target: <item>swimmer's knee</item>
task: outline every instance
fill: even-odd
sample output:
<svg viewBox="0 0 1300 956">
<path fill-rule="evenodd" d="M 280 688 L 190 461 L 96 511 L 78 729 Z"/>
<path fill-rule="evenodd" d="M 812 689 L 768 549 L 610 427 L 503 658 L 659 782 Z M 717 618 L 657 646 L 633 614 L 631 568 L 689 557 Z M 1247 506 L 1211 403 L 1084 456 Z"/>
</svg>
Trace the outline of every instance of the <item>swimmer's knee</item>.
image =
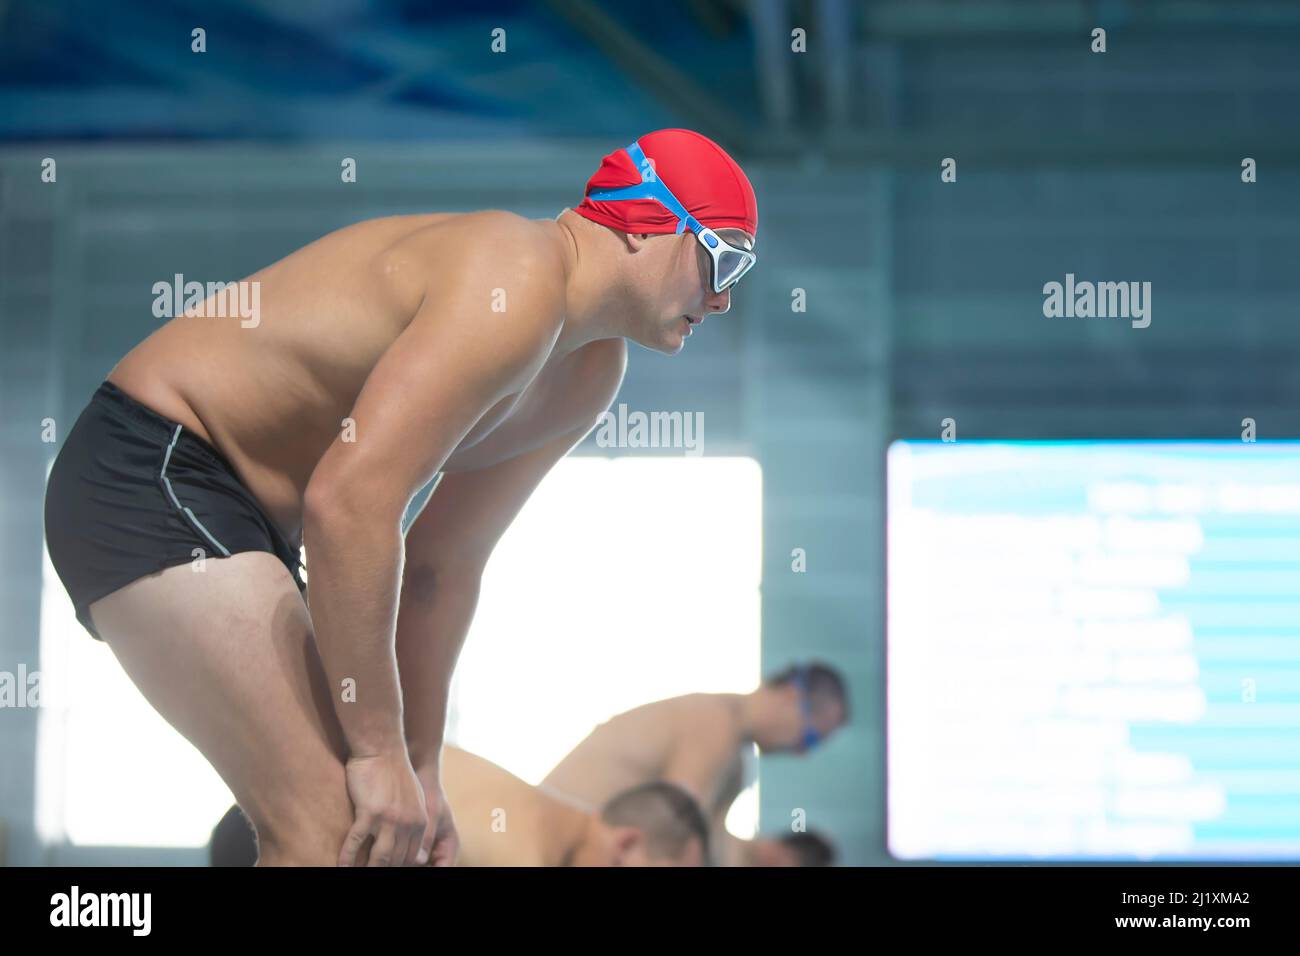
<svg viewBox="0 0 1300 956">
<path fill-rule="evenodd" d="M 297 828 L 277 828 L 267 827 L 264 833 L 259 830 L 257 841 L 257 866 L 274 866 L 327 867 L 337 865 L 346 830 L 337 834 L 331 827 L 322 827 L 319 832 L 313 833 Z"/>
<path fill-rule="evenodd" d="M 353 811 L 341 781 L 338 799 L 329 798 L 299 801 L 279 799 L 270 804 L 252 800 L 246 810 L 257 836 L 259 865 L 310 866 L 336 866 L 344 840 L 354 821 Z"/>
<path fill-rule="evenodd" d="M 338 864 L 338 852 L 329 853 L 319 847 L 283 847 L 268 845 L 259 849 L 256 866 L 261 867 L 332 867 Z"/>
</svg>

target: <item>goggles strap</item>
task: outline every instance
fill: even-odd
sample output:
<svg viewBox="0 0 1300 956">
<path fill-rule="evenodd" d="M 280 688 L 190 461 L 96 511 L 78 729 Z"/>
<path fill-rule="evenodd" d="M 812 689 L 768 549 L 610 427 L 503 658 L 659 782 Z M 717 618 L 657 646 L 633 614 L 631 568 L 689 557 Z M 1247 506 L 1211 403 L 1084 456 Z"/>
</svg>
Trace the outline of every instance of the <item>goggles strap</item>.
<svg viewBox="0 0 1300 956">
<path fill-rule="evenodd" d="M 638 142 L 634 142 L 625 148 L 642 178 L 641 184 L 610 190 L 604 190 L 591 194 L 590 198 L 599 201 L 630 199 L 652 199 L 658 201 L 678 219 L 675 234 L 680 234 L 687 228 L 697 231 L 704 227 L 689 212 L 658 177 L 651 162 L 645 155 Z"/>
</svg>

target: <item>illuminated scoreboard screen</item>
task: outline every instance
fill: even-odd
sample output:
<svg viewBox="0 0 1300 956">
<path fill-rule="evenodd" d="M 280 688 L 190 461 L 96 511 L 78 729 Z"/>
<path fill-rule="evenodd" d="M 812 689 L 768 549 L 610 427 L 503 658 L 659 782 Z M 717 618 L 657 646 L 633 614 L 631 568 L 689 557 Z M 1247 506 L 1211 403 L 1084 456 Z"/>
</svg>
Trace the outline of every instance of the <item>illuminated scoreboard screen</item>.
<svg viewBox="0 0 1300 956">
<path fill-rule="evenodd" d="M 888 451 L 887 711 L 888 845 L 902 859 L 1271 860 L 1300 858 L 1300 442 L 895 442 Z"/>
</svg>

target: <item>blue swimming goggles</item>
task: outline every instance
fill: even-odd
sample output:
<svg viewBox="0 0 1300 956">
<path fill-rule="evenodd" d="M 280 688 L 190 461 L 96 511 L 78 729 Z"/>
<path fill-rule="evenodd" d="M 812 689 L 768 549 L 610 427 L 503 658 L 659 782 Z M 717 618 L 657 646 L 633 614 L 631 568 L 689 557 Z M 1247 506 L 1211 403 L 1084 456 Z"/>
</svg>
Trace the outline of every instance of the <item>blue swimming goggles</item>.
<svg viewBox="0 0 1300 956">
<path fill-rule="evenodd" d="M 799 692 L 803 726 L 801 737 L 801 750 L 805 752 L 810 751 L 822 741 L 823 737 L 814 724 L 809 690 L 807 684 L 808 670 L 806 666 L 801 666 L 794 672 L 793 681 Z"/>
<path fill-rule="evenodd" d="M 727 242 L 689 213 L 657 175 L 651 162 L 644 154 L 637 140 L 624 149 L 641 172 L 642 182 L 631 186 L 593 192 L 588 197 L 595 201 L 612 201 L 642 199 L 655 199 L 679 219 L 675 234 L 679 234 L 689 227 L 708 253 L 711 265 L 712 286 L 714 293 L 720 293 L 735 285 L 755 264 L 757 258 L 753 252 Z"/>
</svg>

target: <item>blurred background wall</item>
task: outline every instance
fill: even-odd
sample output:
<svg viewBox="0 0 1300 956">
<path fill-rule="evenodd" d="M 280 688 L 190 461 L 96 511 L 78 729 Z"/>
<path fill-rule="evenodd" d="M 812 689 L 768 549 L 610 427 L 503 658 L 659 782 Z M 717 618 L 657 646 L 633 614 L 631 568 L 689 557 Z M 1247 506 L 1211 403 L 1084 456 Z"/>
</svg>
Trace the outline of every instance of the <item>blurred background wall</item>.
<svg viewBox="0 0 1300 956">
<path fill-rule="evenodd" d="M 838 839 L 845 863 L 885 864 L 883 451 L 893 437 L 935 437 L 950 416 L 963 437 L 1236 437 L 1247 415 L 1270 437 L 1300 437 L 1295 394 L 1300 355 L 1294 300 L 1300 283 L 1300 144 L 1294 116 L 1300 85 L 1300 6 L 1277 2 L 1097 2 L 676 0 L 650 5 L 474 3 L 472 13 L 414 0 L 18 2 L 0 3 L 0 670 L 40 664 L 42 482 L 57 445 L 38 444 L 43 418 L 68 423 L 119 357 L 153 329 L 151 284 L 174 273 L 239 278 L 336 227 L 375 215 L 498 207 L 541 219 L 577 203 L 600 156 L 649 129 L 688 125 L 720 141 L 746 168 L 760 197 L 759 267 L 740 287 L 733 310 L 672 359 L 634 348 L 620 400 L 631 408 L 703 411 L 709 455 L 752 455 L 763 468 L 761 655 L 764 672 L 813 656 L 840 666 L 852 682 L 853 724 L 818 755 L 761 763 L 761 825 L 782 828 L 794 806 Z M 36 835 L 37 712 L 11 709 L 0 720 L 0 803 L 10 862 L 198 862 L 199 851 L 49 848 Z M 1152 281 L 1153 324 L 1044 319 L 1041 286 L 1072 272 L 1083 278 Z M 340 183 L 340 158 L 357 159 L 357 183 Z M 1107 53 L 1089 51 L 1093 27 L 1108 29 Z M 1242 158 L 1258 161 L 1258 183 L 1241 183 Z M 957 182 L 940 182 L 940 160 L 957 159 Z M 808 573 L 791 573 L 793 548 L 807 549 Z M 190 52 L 193 28 L 206 29 L 207 53 Z M 57 159 L 57 183 L 41 182 L 43 158 Z M 792 29 L 806 30 L 806 53 L 791 52 Z M 492 53 L 494 29 L 505 29 L 506 52 Z M 122 772 L 138 758 L 123 741 Z"/>
</svg>

